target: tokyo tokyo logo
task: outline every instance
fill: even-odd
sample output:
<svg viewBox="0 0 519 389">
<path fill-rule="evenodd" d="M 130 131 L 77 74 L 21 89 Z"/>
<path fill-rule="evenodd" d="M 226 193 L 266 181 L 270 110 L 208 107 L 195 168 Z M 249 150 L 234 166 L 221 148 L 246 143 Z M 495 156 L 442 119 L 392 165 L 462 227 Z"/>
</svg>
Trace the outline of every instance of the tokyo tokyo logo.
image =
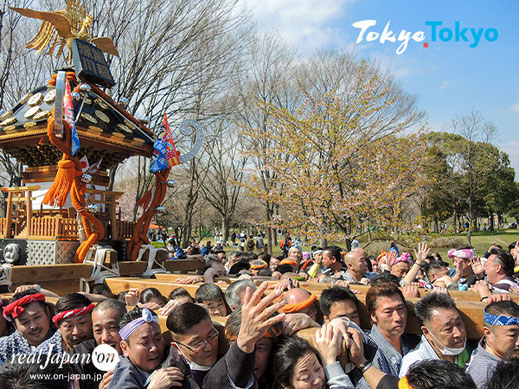
<svg viewBox="0 0 519 389">
<path fill-rule="evenodd" d="M 376 20 L 363 20 L 353 23 L 353 27 L 359 29 L 356 43 L 377 41 L 384 45 L 386 42 L 395 43 L 400 43 L 396 50 L 397 55 L 404 53 L 407 49 L 410 41 L 421 42 L 424 48 L 428 48 L 430 42 L 436 42 L 440 41 L 445 42 L 466 42 L 470 48 L 476 48 L 483 39 L 489 42 L 497 41 L 499 34 L 497 28 L 468 27 L 462 26 L 461 22 L 456 21 L 452 24 L 447 24 L 442 21 L 426 21 L 425 25 L 428 32 L 424 31 L 415 31 L 415 32 L 404 30 L 397 32 L 390 30 L 390 21 L 387 22 L 384 28 L 381 32 L 374 30 L 377 24 Z"/>
</svg>

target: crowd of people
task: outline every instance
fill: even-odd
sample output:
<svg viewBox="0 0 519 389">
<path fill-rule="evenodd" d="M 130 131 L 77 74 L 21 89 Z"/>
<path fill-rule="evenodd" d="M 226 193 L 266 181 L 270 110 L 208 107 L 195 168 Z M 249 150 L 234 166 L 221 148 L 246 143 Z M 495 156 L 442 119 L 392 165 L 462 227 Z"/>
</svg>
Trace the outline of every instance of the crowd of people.
<svg viewBox="0 0 519 389">
<path fill-rule="evenodd" d="M 36 285 L 20 286 L 3 306 L 0 321 L 0 388 L 156 389 L 177 387 L 188 388 L 282 388 L 286 389 L 357 388 L 516 388 L 519 383 L 519 306 L 511 297 L 518 290 L 514 270 L 519 260 L 519 245 L 515 242 L 506 250 L 493 246 L 480 258 L 471 246 L 449 250 L 452 266 L 422 243 L 411 253 L 400 252 L 396 244 L 376 257 L 368 257 L 360 246 L 346 253 L 334 246 L 303 251 L 296 244 L 290 247 L 285 258 L 238 250 L 227 253 L 220 247 L 209 247 L 202 253 L 196 245 L 185 250 L 186 257 L 205 262 L 204 275 L 180 278 L 179 284 L 201 283 L 193 297 L 183 286 L 176 286 L 167 297 L 151 287 L 141 291 L 133 288 L 114 296 L 106 284 L 95 284 L 90 293 L 70 293 L 60 297 Z M 468 339 L 465 318 L 449 293 L 453 290 L 469 290 L 479 293 L 484 318 L 483 337 L 477 340 Z M 91 357 L 98 345 L 110 345 L 119 356 L 119 362 L 107 372 L 99 369 Z M 414 302 L 413 308 L 420 327 L 420 336 L 407 333 L 409 299 Z M 320 296 L 316 296 L 302 281 L 324 284 Z M 362 308 L 354 284 L 367 285 Z M 369 326 L 360 318 L 364 306 L 370 320 Z M 257 286 L 254 280 L 278 280 L 272 286 L 265 282 Z M 159 317 L 163 318 L 167 331 L 159 325 Z M 235 276 L 225 281 L 216 277 Z"/>
</svg>

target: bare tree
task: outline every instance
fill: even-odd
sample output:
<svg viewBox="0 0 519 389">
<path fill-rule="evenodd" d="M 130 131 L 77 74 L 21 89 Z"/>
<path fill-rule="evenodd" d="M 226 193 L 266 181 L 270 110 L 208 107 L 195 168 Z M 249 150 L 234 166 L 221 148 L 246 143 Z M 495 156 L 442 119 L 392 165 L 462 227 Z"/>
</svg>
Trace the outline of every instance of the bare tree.
<svg viewBox="0 0 519 389">
<path fill-rule="evenodd" d="M 451 122 L 450 131 L 460 135 L 465 138 L 468 142 L 463 142 L 464 146 L 459 155 L 463 158 L 458 162 L 463 164 L 462 168 L 466 171 L 466 199 L 469 210 L 469 222 L 471 227 L 477 228 L 477 214 L 476 210 L 481 191 L 481 182 L 484 178 L 476 167 L 479 157 L 478 153 L 481 151 L 476 147 L 476 142 L 490 143 L 494 140 L 497 129 L 494 124 L 488 121 L 485 121 L 481 113 L 474 108 L 469 114 L 461 117 L 457 117 Z"/>
<path fill-rule="evenodd" d="M 266 134 L 271 130 L 268 112 L 258 109 L 258 105 L 266 105 L 274 102 L 282 107 L 293 108 L 298 95 L 297 87 L 290 81 L 296 62 L 295 52 L 278 38 L 271 34 L 258 37 L 251 47 L 247 60 L 249 64 L 249 69 L 239 87 L 238 92 L 241 99 L 241 106 L 238 112 L 238 121 L 243 129 L 254 129 Z M 245 137 L 244 149 L 245 153 L 252 150 L 257 151 L 251 161 L 251 165 L 245 166 L 248 173 L 247 177 L 257 181 L 259 186 L 267 193 L 274 190 L 278 192 L 283 183 L 277 180 L 277 173 L 269 168 L 269 162 L 268 154 L 260 151 L 275 147 L 276 140 L 271 137 L 262 137 L 251 142 L 251 138 Z M 279 211 L 275 203 L 267 199 L 263 202 L 266 223 L 270 224 L 275 213 Z M 267 228 L 268 247 L 271 253 L 273 244 L 277 244 L 276 230 Z M 280 154 L 285 151 L 280 149 Z"/>
<path fill-rule="evenodd" d="M 234 184 L 243 180 L 244 172 L 244 168 L 247 163 L 247 159 L 240 151 L 243 147 L 239 133 L 236 126 L 225 117 L 212 123 L 215 128 L 212 147 L 207 148 L 208 164 L 208 172 L 207 179 L 203 180 L 201 188 L 207 201 L 212 205 L 221 217 L 222 221 L 222 229 L 224 241 L 228 241 L 230 227 L 240 196 L 241 186 Z"/>
</svg>

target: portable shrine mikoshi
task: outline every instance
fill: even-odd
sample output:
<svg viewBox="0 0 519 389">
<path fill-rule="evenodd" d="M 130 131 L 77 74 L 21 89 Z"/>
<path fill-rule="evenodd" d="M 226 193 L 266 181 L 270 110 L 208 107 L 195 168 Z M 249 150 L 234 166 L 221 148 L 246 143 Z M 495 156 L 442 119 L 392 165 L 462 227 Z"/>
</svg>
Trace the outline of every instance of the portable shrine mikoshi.
<svg viewBox="0 0 519 389">
<path fill-rule="evenodd" d="M 70 67 L 56 72 L 45 86 L 27 92 L 15 106 L 0 116 L 0 148 L 23 165 L 22 187 L 2 188 L 6 203 L 6 216 L 0 219 L 0 248 L 3 252 L 1 258 L 9 264 L 30 266 L 63 264 L 67 263 L 90 264 L 94 267 L 90 280 L 100 280 L 107 276 L 121 274 L 117 261 L 147 259 L 148 263 L 144 273 L 149 276 L 157 265 L 160 271 L 167 271 L 161 263 L 164 255 L 148 245 L 147 231 L 155 212 L 159 209 L 171 182 L 167 179 L 172 166 L 185 162 L 194 157 L 201 145 L 203 134 L 201 127 L 194 120 L 186 120 L 180 125 L 183 136 L 196 133 L 195 147 L 189 152 L 181 155 L 176 151 L 166 118 L 160 134 L 153 132 L 126 110 L 127 102 L 117 103 L 101 89 L 115 84 L 102 51 L 118 56 L 117 50 L 109 38 L 91 36 L 87 31 L 93 20 L 77 2 L 69 0 L 65 11 L 46 12 L 17 8 L 11 9 L 25 16 L 43 20 L 42 29 L 26 47 L 41 51 L 48 45 L 52 45 L 47 54 L 51 54 L 59 41 L 58 57 L 62 54 L 66 44 Z M 118 202 L 122 192 L 107 191 L 110 179 L 107 172 L 131 156 L 155 157 L 155 184 L 138 203 L 145 210 L 137 222 L 122 220 Z M 0 282 L 8 282 L 12 272 L 4 266 Z M 39 281 L 28 276 L 26 282 Z M 36 42 L 46 42 L 44 46 Z"/>
</svg>

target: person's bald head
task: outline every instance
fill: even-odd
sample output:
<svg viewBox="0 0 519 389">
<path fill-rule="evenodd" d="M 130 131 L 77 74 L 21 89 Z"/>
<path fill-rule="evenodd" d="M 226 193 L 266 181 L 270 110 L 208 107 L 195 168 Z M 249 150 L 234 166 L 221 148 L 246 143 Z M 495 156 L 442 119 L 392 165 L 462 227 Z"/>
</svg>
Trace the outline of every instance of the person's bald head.
<svg viewBox="0 0 519 389">
<path fill-rule="evenodd" d="M 364 254 L 354 250 L 349 252 L 345 256 L 345 262 L 349 272 L 359 276 L 364 276 L 367 271 L 367 266 L 365 260 Z"/>
<path fill-rule="evenodd" d="M 282 300 L 286 301 L 287 305 L 298 304 L 303 303 L 311 298 L 311 293 L 301 288 L 292 288 L 285 293 Z M 313 304 L 313 303 L 307 307 L 293 313 L 303 313 L 307 314 L 314 320 L 316 320 L 316 316 L 317 312 Z"/>
<path fill-rule="evenodd" d="M 310 297 L 310 293 L 304 289 L 300 288 L 293 288 L 289 290 L 284 294 L 283 299 L 284 300 L 289 304 L 298 304 L 303 302 L 309 298 Z"/>
<path fill-rule="evenodd" d="M 362 255 L 365 259 L 367 256 L 367 252 L 363 248 L 359 247 L 356 248 L 351 251 L 357 253 L 358 253 Z"/>
<path fill-rule="evenodd" d="M 361 254 L 355 251 L 349 251 L 344 257 L 344 261 L 346 265 L 348 265 L 355 261 L 357 258 L 361 257 Z"/>
</svg>

